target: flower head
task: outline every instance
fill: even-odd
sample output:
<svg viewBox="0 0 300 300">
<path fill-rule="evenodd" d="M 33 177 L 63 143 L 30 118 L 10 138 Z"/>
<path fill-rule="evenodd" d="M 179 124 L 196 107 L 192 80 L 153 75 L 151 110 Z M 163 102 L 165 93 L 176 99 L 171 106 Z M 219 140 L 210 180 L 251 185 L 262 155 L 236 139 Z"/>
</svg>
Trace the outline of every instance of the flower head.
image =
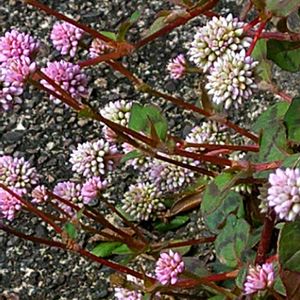
<svg viewBox="0 0 300 300">
<path fill-rule="evenodd" d="M 167 66 L 167 69 L 170 73 L 171 78 L 175 79 L 179 79 L 183 77 L 185 73 L 187 64 L 185 58 L 183 54 L 180 54 L 174 58 L 170 60 Z"/>
<path fill-rule="evenodd" d="M 4 85 L 7 84 L 14 86 L 22 85 L 25 80 L 26 80 L 28 76 L 36 70 L 36 63 L 31 61 L 32 60 L 28 57 L 24 56 L 18 59 L 10 59 L 4 66 L 0 66 L 0 67 L 3 71 L 1 72 Z"/>
<path fill-rule="evenodd" d="M 143 296 L 141 291 L 139 290 L 131 290 L 126 288 L 120 287 L 115 287 L 114 290 L 114 295 L 117 300 L 142 300 L 142 298 Z M 126 278 L 128 283 L 133 285 L 142 284 L 142 280 L 138 280 L 137 278 L 130 275 L 127 275 Z"/>
<path fill-rule="evenodd" d="M 53 26 L 50 37 L 54 46 L 62 55 L 67 55 L 69 53 L 70 57 L 74 57 L 76 53 L 78 44 L 83 35 L 83 30 L 67 22 L 56 22 Z"/>
<path fill-rule="evenodd" d="M 130 186 L 128 191 L 124 194 L 124 198 L 122 200 L 123 205 L 122 209 L 137 221 L 141 221 L 143 220 L 147 221 L 150 219 L 154 219 L 158 216 L 156 215 L 165 208 L 163 204 L 160 200 L 160 194 L 158 190 L 154 184 L 148 183 L 139 182 Z"/>
<path fill-rule="evenodd" d="M 196 177 L 196 173 L 193 171 L 173 164 L 155 159 L 151 165 L 150 163 L 149 180 L 152 182 L 154 182 L 158 189 L 163 193 L 174 193 L 179 191 L 194 181 Z M 196 166 L 198 163 L 192 160 L 193 159 L 184 158 L 180 156 L 171 156 L 171 158 L 180 162 L 181 162 Z"/>
<path fill-rule="evenodd" d="M 198 29 L 193 41 L 189 52 L 191 61 L 193 61 L 198 67 L 203 68 L 205 73 L 210 68 L 215 60 L 223 55 L 228 50 L 239 51 L 250 46 L 251 38 L 246 37 L 242 37 L 243 31 L 244 23 L 239 21 L 237 18 L 233 18 L 232 14 L 229 14 L 226 18 L 221 16 L 219 17 L 214 17 L 204 26 Z"/>
<path fill-rule="evenodd" d="M 81 205 L 82 200 L 81 191 L 81 185 L 70 181 L 64 181 L 55 185 L 54 190 L 53 188 L 53 193 L 58 196 L 65 200 L 69 201 L 72 203 L 77 203 L 80 207 Z M 56 199 L 55 203 L 58 203 L 58 206 L 62 208 L 66 213 L 73 215 L 74 211 L 72 207 Z"/>
<path fill-rule="evenodd" d="M 15 197 L 8 192 L 1 188 L 0 189 L 0 214 L 6 219 L 10 221 L 14 219 L 16 212 L 20 210 L 22 205 L 22 203 Z M 12 188 L 12 191 L 21 196 L 23 194 L 23 190 Z"/>
<path fill-rule="evenodd" d="M 49 198 L 47 194 L 47 190 L 45 186 L 43 185 L 38 185 L 33 189 L 31 193 L 32 199 L 32 203 L 39 204 L 45 203 L 48 199 Z"/>
<path fill-rule="evenodd" d="M 30 163 L 26 161 L 22 156 L 22 158 L 18 158 L 10 156 L 0 156 L 0 182 L 10 187 L 13 187 L 17 189 L 21 189 L 25 192 L 38 182 L 39 178 L 35 168 L 31 167 Z"/>
<path fill-rule="evenodd" d="M 89 50 L 90 57 L 94 58 L 101 55 L 112 51 L 113 49 L 112 47 L 103 41 L 99 39 L 94 39 L 92 42 L 90 47 Z"/>
<path fill-rule="evenodd" d="M 83 203 L 86 204 L 90 203 L 93 200 L 97 197 L 97 194 L 107 186 L 107 182 L 105 181 L 101 181 L 100 177 L 98 177 L 94 176 L 86 181 L 83 185 L 81 190 L 81 194 L 83 198 Z"/>
<path fill-rule="evenodd" d="M 111 170 L 114 163 L 112 159 L 105 158 L 116 153 L 117 151 L 115 146 L 110 146 L 110 144 L 102 139 L 100 139 L 94 142 L 87 142 L 78 145 L 76 149 L 72 151 L 70 161 L 72 165 L 72 170 L 78 174 L 86 178 L 90 178 L 94 176 L 100 176 L 105 174 L 106 170 Z"/>
<path fill-rule="evenodd" d="M 42 68 L 41 71 L 45 73 L 48 77 L 55 81 L 55 83 L 61 86 L 61 88 L 68 92 L 75 99 L 79 101 L 83 98 L 88 98 L 88 93 L 87 82 L 88 84 L 87 76 L 81 71 L 80 66 L 72 63 L 61 60 L 61 61 L 48 62 L 46 68 Z M 44 86 L 51 90 L 56 92 L 57 94 L 61 94 L 56 89 L 44 79 L 40 81 Z M 50 99 L 54 100 L 56 103 L 60 103 L 60 100 L 55 98 L 54 96 L 50 95 Z"/>
<path fill-rule="evenodd" d="M 269 207 L 273 207 L 279 218 L 284 220 L 291 221 L 295 220 L 300 213 L 300 169 L 293 169 L 287 168 L 286 170 L 278 169 L 273 173 L 269 175 L 269 180 L 270 186 L 268 190 L 267 202 Z"/>
<path fill-rule="evenodd" d="M 246 281 L 244 285 L 244 293 L 246 294 L 250 294 L 255 293 L 261 290 L 263 290 L 269 287 L 273 284 L 275 278 L 275 274 L 274 270 L 273 265 L 272 263 L 266 263 L 262 265 L 263 266 L 258 265 L 255 267 L 250 266 L 247 277 L 246 276 Z"/>
<path fill-rule="evenodd" d="M 230 136 L 228 132 L 225 127 L 221 126 L 217 123 L 214 121 L 206 121 L 208 122 L 203 122 L 199 125 L 193 127 L 190 132 L 185 139 L 186 142 L 193 143 L 209 143 L 222 144 L 226 143 L 230 140 Z"/>
<path fill-rule="evenodd" d="M 124 100 L 120 100 L 115 102 L 110 102 L 101 110 L 101 114 L 106 118 L 112 121 L 125 127 L 127 127 L 129 122 L 131 108 L 132 106 L 132 102 L 128 102 Z M 104 133 L 106 140 L 110 141 L 111 142 L 116 142 L 117 137 L 115 132 L 108 127 L 106 125 L 104 128 Z"/>
<path fill-rule="evenodd" d="M 242 50 L 239 54 L 232 51 L 228 51 L 214 63 L 210 71 L 211 74 L 207 76 L 208 82 L 205 86 L 209 95 L 212 95 L 212 101 L 218 104 L 224 103 L 225 110 L 229 108 L 233 102 L 235 107 L 242 103 L 244 99 L 248 99 L 252 95 L 253 91 L 257 86 L 254 80 L 253 70 L 259 62 L 254 61 L 250 56 L 246 56 L 245 50 Z"/>
<path fill-rule="evenodd" d="M 178 275 L 182 273 L 184 270 L 184 263 L 180 254 L 171 250 L 168 251 L 170 252 L 164 252 L 160 254 L 160 257 L 156 263 L 156 266 L 155 271 L 157 280 L 163 285 L 171 284 L 175 284 L 178 280 Z"/>
<path fill-rule="evenodd" d="M 22 33 L 17 30 L 13 29 L 12 31 L 6 32 L 4 36 L 0 37 L 0 63 L 7 63 L 8 60 L 12 58 L 31 57 L 38 50 L 39 46 L 39 42 L 32 37 L 28 34 Z"/>
</svg>

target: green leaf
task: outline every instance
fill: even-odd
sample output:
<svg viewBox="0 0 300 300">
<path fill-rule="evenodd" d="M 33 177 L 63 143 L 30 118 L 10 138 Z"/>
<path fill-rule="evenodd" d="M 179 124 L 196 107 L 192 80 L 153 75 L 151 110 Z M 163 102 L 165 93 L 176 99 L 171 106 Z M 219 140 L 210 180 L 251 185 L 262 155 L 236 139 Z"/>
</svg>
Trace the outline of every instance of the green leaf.
<svg viewBox="0 0 300 300">
<path fill-rule="evenodd" d="M 147 37 L 153 34 L 158 31 L 165 26 L 165 20 L 166 16 L 161 16 L 159 17 L 155 20 L 147 31 L 145 35 L 145 37 Z"/>
<path fill-rule="evenodd" d="M 112 250 L 112 254 L 121 255 L 135 254 L 134 253 L 126 244 L 122 244 L 116 248 Z"/>
<path fill-rule="evenodd" d="M 86 107 L 85 107 L 79 111 L 78 114 L 79 117 L 89 119 L 93 119 L 94 114 L 91 109 L 92 108 Z"/>
<path fill-rule="evenodd" d="M 64 230 L 68 235 L 71 239 L 75 239 L 77 235 L 76 229 L 74 225 L 73 224 L 68 222 L 68 224 L 67 222 L 64 226 Z"/>
<path fill-rule="evenodd" d="M 134 150 L 127 153 L 127 154 L 123 156 L 120 162 L 123 163 L 128 162 L 126 161 L 130 160 L 141 157 L 144 155 L 138 150 Z"/>
<path fill-rule="evenodd" d="M 207 276 L 211 274 L 207 269 L 204 262 L 199 261 L 199 259 L 195 257 L 183 257 L 183 259 L 185 266 L 185 270 L 186 270 L 198 276 L 198 277 L 202 277 Z"/>
<path fill-rule="evenodd" d="M 300 166 L 300 154 L 298 153 L 296 154 L 294 154 L 289 156 L 284 159 L 282 163 L 282 167 L 289 168 L 299 168 Z"/>
<path fill-rule="evenodd" d="M 263 129 L 267 127 L 271 127 L 278 121 L 276 120 L 282 119 L 282 121 L 289 107 L 289 104 L 285 102 L 280 102 L 270 107 L 264 112 L 261 114 L 254 124 L 252 128 L 252 130 L 258 133 Z"/>
<path fill-rule="evenodd" d="M 299 244 L 300 238 L 300 221 L 296 221 L 291 223 L 286 223 L 280 232 L 279 243 L 279 260 L 282 269 L 296 272 L 300 272 L 300 242 Z"/>
<path fill-rule="evenodd" d="M 143 132 L 149 135 L 151 132 L 151 126 L 153 125 L 159 138 L 163 141 L 166 139 L 167 135 L 168 128 L 168 124 L 166 119 L 161 113 L 159 108 L 153 105 L 147 105 L 143 106 L 137 103 L 134 103 L 131 109 L 131 112 L 128 127 L 134 130 L 139 132 Z"/>
<path fill-rule="evenodd" d="M 289 107 L 288 103 L 281 102 L 272 106 L 259 117 L 252 128 L 254 131 L 262 133 L 260 143 L 260 151 L 258 157 L 258 162 L 267 162 L 275 160 L 280 160 L 285 158 L 289 154 L 289 150 L 287 141 L 286 136 L 286 130 L 283 121 L 284 116 Z"/>
<path fill-rule="evenodd" d="M 300 97 L 298 97 L 293 99 L 284 117 L 284 121 L 287 128 L 287 131 L 288 139 L 293 142 L 299 145 L 300 141 Z M 300 51 L 299 54 L 300 56 Z"/>
<path fill-rule="evenodd" d="M 100 31 L 101 34 L 111 39 L 112 40 L 116 41 L 117 40 L 117 36 L 114 32 L 106 31 Z"/>
<path fill-rule="evenodd" d="M 300 69 L 300 42 L 279 41 L 277 40 L 269 40 L 267 43 L 267 58 L 271 60 L 284 70 L 292 72 L 298 72 Z"/>
<path fill-rule="evenodd" d="M 271 12 L 272 12 L 273 15 L 281 17 L 285 17 L 287 16 L 292 12 L 298 9 L 300 6 L 299 0 L 266 0 L 266 9 Z"/>
<path fill-rule="evenodd" d="M 121 246 L 123 244 L 120 242 L 103 242 L 99 244 L 94 248 L 92 249 L 91 253 L 99 257 L 107 257 L 112 255 L 114 250 Z"/>
<path fill-rule="evenodd" d="M 186 216 L 182 215 L 184 216 L 178 216 L 172 219 L 169 223 L 157 222 L 154 226 L 154 228 L 158 231 L 163 233 L 168 231 L 176 229 L 182 226 L 188 222 L 189 218 L 190 217 Z"/>
<path fill-rule="evenodd" d="M 118 31 L 117 38 L 118 41 L 125 41 L 126 39 L 126 35 L 128 31 L 132 24 L 128 21 L 126 21 L 122 23 L 121 24 Z"/>
<path fill-rule="evenodd" d="M 272 82 L 272 67 L 271 63 L 267 58 L 267 47 L 266 40 L 260 39 L 256 44 L 254 49 L 251 55 L 255 60 L 259 62 L 258 66 L 256 67 L 256 71 L 259 77 L 264 81 L 268 82 Z"/>
<path fill-rule="evenodd" d="M 64 230 L 72 240 L 75 240 L 77 236 L 77 231 L 75 226 L 74 225 L 74 224 L 68 222 L 68 224 L 67 222 L 64 226 Z"/>
<path fill-rule="evenodd" d="M 243 219 L 237 219 L 234 215 L 230 215 L 227 219 L 225 227 L 220 231 L 215 242 L 216 254 L 220 262 L 230 267 L 237 267 L 240 261 L 243 252 L 246 248 L 248 241 L 250 233 L 250 227 L 248 223 Z"/>
<path fill-rule="evenodd" d="M 244 287 L 244 283 L 247 275 L 248 269 L 248 267 L 242 267 L 239 271 L 238 275 L 235 280 L 237 287 L 241 289 L 242 291 Z"/>
<path fill-rule="evenodd" d="M 129 20 L 132 24 L 136 22 L 137 22 L 141 15 L 141 12 L 137 11 L 135 11 L 131 16 Z"/>
<path fill-rule="evenodd" d="M 286 136 L 286 130 L 284 125 L 282 121 L 278 119 L 277 123 L 273 123 L 273 127 L 266 127 L 263 132 L 260 142 L 259 158 L 259 162 L 268 162 L 272 161 L 285 159 L 287 157 L 289 149 Z"/>
<path fill-rule="evenodd" d="M 201 211 L 208 229 L 214 233 L 217 233 L 224 224 L 228 215 L 238 210 L 239 206 L 242 205 L 242 196 L 236 192 L 230 191 L 231 188 L 240 177 L 229 173 L 223 173 L 216 177 L 208 186 L 204 193 L 202 202 L 201 207 Z"/>
</svg>

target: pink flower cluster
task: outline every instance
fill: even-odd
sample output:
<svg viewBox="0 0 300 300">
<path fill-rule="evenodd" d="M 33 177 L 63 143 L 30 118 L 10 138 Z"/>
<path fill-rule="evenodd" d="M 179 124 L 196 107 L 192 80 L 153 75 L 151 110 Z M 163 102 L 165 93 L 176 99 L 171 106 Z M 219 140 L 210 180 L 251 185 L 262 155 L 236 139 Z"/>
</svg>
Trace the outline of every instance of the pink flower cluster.
<svg viewBox="0 0 300 300">
<path fill-rule="evenodd" d="M 83 198 L 83 202 L 84 204 L 88 204 L 97 197 L 98 193 L 102 190 L 107 186 L 107 181 L 101 181 L 100 177 L 94 176 L 86 181 L 83 185 L 81 191 L 81 195 Z"/>
<path fill-rule="evenodd" d="M 171 284 L 175 284 L 178 280 L 178 275 L 182 273 L 184 270 L 184 263 L 180 254 L 171 250 L 168 251 L 170 252 L 164 252 L 160 254 L 160 257 L 156 263 L 155 274 L 156 272 L 156 279 L 163 285 Z"/>
<path fill-rule="evenodd" d="M 0 37 L 0 109 L 5 110 L 11 109 L 15 103 L 21 103 L 21 99 L 19 96 L 23 93 L 24 87 L 24 83 L 30 74 L 34 72 L 36 68 L 36 63 L 32 60 L 39 47 L 39 42 L 29 35 L 13 29 L 12 31 L 6 32 L 4 36 Z"/>
<path fill-rule="evenodd" d="M 18 158 L 10 156 L 0 156 L 0 182 L 10 188 L 14 192 L 20 196 L 24 194 L 35 185 L 38 183 L 39 179 L 35 168 L 31 167 L 30 163 L 23 158 Z M 11 221 L 14 218 L 16 211 L 20 210 L 21 206 L 20 201 L 13 196 L 8 192 L 0 188 L 0 212 L 3 217 Z"/>
<path fill-rule="evenodd" d="M 14 219 L 16 212 L 20 210 L 22 206 L 21 202 L 15 197 L 8 192 L 0 188 L 0 212 L 2 216 L 3 217 L 8 220 L 11 221 Z M 22 190 L 14 188 L 12 188 L 12 191 L 17 194 L 21 196 L 23 192 Z"/>
<path fill-rule="evenodd" d="M 300 169 L 293 169 L 287 168 L 286 170 L 278 169 L 273 173 L 269 175 L 269 182 L 271 186 L 268 190 L 267 202 L 269 207 L 274 207 L 275 212 L 277 213 L 280 219 L 284 219 L 288 221 L 292 221 L 296 219 L 296 217 L 300 215 Z"/>
<path fill-rule="evenodd" d="M 167 66 L 167 69 L 170 73 L 171 78 L 176 79 L 181 79 L 184 75 L 186 70 L 186 66 L 187 66 L 186 60 L 183 54 L 179 54 L 178 56 L 171 60 L 170 61 Z"/>
<path fill-rule="evenodd" d="M 83 30 L 69 23 L 65 22 L 56 22 L 53 27 L 51 32 L 50 37 L 55 48 L 63 55 L 68 55 L 69 53 L 70 57 L 74 57 L 76 53 L 78 45 L 78 43 L 82 37 L 83 35 Z"/>
<path fill-rule="evenodd" d="M 61 60 L 61 61 L 48 62 L 46 68 L 42 68 L 41 71 L 43 72 L 64 90 L 68 92 L 73 98 L 79 101 L 83 98 L 88 98 L 88 93 L 87 82 L 88 84 L 87 76 L 81 71 L 80 66 L 72 63 Z M 43 79 L 41 80 L 41 84 L 60 95 L 60 92 L 56 90 L 53 86 Z M 55 103 L 60 103 L 60 100 L 55 98 L 54 96 L 50 95 L 50 99 L 54 100 Z"/>
<path fill-rule="evenodd" d="M 266 263 L 261 266 L 259 265 L 255 266 L 257 267 L 252 267 L 252 266 L 249 268 L 247 278 L 246 276 L 246 281 L 244 285 L 244 293 L 247 294 L 251 294 L 265 289 L 272 286 L 273 283 L 275 278 L 275 273 L 274 268 L 272 263 Z"/>
</svg>

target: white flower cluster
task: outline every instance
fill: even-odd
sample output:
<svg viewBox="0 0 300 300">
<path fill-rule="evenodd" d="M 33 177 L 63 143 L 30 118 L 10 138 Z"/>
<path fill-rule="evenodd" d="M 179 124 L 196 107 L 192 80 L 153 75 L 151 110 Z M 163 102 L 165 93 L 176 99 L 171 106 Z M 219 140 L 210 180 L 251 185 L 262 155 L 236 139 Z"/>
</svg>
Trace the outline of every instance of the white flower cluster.
<svg viewBox="0 0 300 300">
<path fill-rule="evenodd" d="M 229 108 L 233 102 L 235 107 L 242 103 L 243 99 L 248 99 L 252 92 L 256 87 L 253 71 L 257 64 L 251 57 L 246 55 L 246 49 L 250 46 L 252 39 L 248 37 L 243 37 L 243 28 L 245 23 L 241 22 L 230 14 L 226 17 L 213 17 L 205 26 L 200 28 L 196 34 L 189 50 L 190 59 L 205 72 L 209 72 L 208 81 L 205 87 L 208 91 L 208 94 L 212 95 L 212 101 L 217 104 L 224 104 L 225 109 Z"/>
<path fill-rule="evenodd" d="M 132 106 L 132 102 L 129 102 L 124 100 L 120 100 L 115 102 L 110 102 L 101 110 L 101 114 L 106 118 L 116 123 L 126 127 L 128 126 L 131 108 Z M 117 137 L 114 131 L 109 128 L 110 127 L 105 126 L 104 129 L 104 135 L 107 140 L 111 142 L 115 142 L 117 138 Z"/>
<path fill-rule="evenodd" d="M 151 217 L 151 219 L 155 219 L 155 218 L 159 212 L 165 209 L 165 208 L 160 199 L 159 192 L 155 184 L 147 182 L 139 182 L 139 183 L 131 185 L 128 190 L 124 195 L 122 200 L 123 204 L 122 209 L 137 221 L 148 221 Z"/>
</svg>

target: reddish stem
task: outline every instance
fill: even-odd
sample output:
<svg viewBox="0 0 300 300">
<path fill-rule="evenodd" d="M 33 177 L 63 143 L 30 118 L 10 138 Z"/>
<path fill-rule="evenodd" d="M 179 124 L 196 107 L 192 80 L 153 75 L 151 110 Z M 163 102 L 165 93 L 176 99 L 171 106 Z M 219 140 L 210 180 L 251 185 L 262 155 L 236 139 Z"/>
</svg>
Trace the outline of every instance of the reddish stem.
<svg viewBox="0 0 300 300">
<path fill-rule="evenodd" d="M 152 244 L 151 247 L 153 250 L 154 251 L 160 251 L 164 249 L 175 248 L 192 245 L 196 245 L 204 243 L 211 243 L 215 241 L 216 237 L 214 236 L 210 237 L 204 237 L 197 239 L 189 240 L 181 242 L 169 242 L 166 246 L 165 243 Z"/>
<path fill-rule="evenodd" d="M 210 144 L 202 143 L 204 144 L 192 143 L 186 142 L 188 143 L 184 143 L 184 148 L 203 148 L 207 149 L 212 150 L 222 149 L 220 150 L 226 149 L 236 151 L 244 151 L 259 152 L 259 146 L 257 145 L 224 145 Z"/>
<path fill-rule="evenodd" d="M 78 246 L 76 250 L 73 251 L 77 252 L 83 256 L 108 267 L 118 272 L 129 274 L 135 277 L 140 279 L 144 279 L 145 275 L 128 268 L 124 266 L 104 259 L 96 256 L 85 250 L 81 248 L 77 245 Z M 0 228 L 8 233 L 12 234 L 21 238 L 27 240 L 37 243 L 47 245 L 47 246 L 59 248 L 64 250 L 68 250 L 68 248 L 66 244 L 59 242 L 55 241 L 51 241 L 41 238 L 29 235 L 24 234 L 9 227 L 5 225 L 0 222 Z M 146 279 L 152 282 L 156 282 L 151 278 L 148 278 Z"/>
<path fill-rule="evenodd" d="M 256 17 L 255 19 L 249 22 L 249 23 L 244 26 L 244 32 L 247 33 L 247 31 L 248 31 L 252 28 L 259 23 L 260 19 L 260 17 Z"/>
<path fill-rule="evenodd" d="M 28 201 L 27 201 L 13 191 L 5 185 L 1 183 L 0 182 L 0 187 L 17 199 L 30 210 L 30 211 L 38 216 L 47 223 L 52 226 L 57 233 L 60 234 L 64 231 L 57 225 L 55 223 L 51 218 L 38 209 Z"/>
<path fill-rule="evenodd" d="M 201 284 L 205 284 L 207 282 L 213 282 L 222 281 L 234 278 L 236 278 L 238 274 L 239 270 L 235 270 L 235 271 L 228 272 L 217 274 L 211 275 L 197 279 L 185 280 L 180 281 L 174 285 L 172 286 L 175 288 L 190 288 L 195 287 Z"/>
<path fill-rule="evenodd" d="M 218 1 L 219 0 L 209 0 L 202 6 L 191 9 L 186 15 L 182 16 L 180 16 L 172 22 L 166 25 L 166 26 L 152 34 L 141 40 L 134 45 L 136 50 L 137 49 L 143 47 L 143 46 L 152 41 L 158 37 L 162 36 L 167 34 L 174 29 L 182 25 L 183 25 L 193 18 L 209 10 L 215 6 Z"/>
<path fill-rule="evenodd" d="M 266 257 L 269 250 L 272 236 L 272 232 L 274 228 L 275 224 L 276 216 L 275 212 L 273 209 L 269 209 L 269 210 L 266 215 L 264 221 L 263 228 L 259 245 L 257 251 L 255 262 L 255 264 L 262 264 L 266 261 Z"/>
<path fill-rule="evenodd" d="M 262 32 L 259 38 L 262 39 L 270 39 L 286 41 L 300 41 L 300 33 L 291 33 L 273 32 Z M 256 32 L 257 31 L 251 31 L 251 30 L 247 32 L 247 35 L 251 36 L 255 36 Z"/>
<path fill-rule="evenodd" d="M 92 36 L 110 44 L 111 46 L 116 47 L 117 47 L 117 42 L 103 35 L 102 34 L 86 25 L 80 23 L 68 17 L 45 5 L 35 0 L 24 0 L 25 3 L 33 6 L 45 12 L 50 15 L 54 16 L 59 19 L 69 23 L 81 29 Z"/>
<path fill-rule="evenodd" d="M 291 103 L 293 99 L 293 97 L 289 95 L 282 91 L 278 91 L 276 92 L 275 93 L 275 94 L 282 98 L 284 100 L 289 103 Z"/>
<path fill-rule="evenodd" d="M 267 20 L 261 22 L 259 27 L 258 30 L 257 30 L 252 42 L 247 52 L 246 56 L 250 56 L 258 40 L 261 35 L 261 34 L 267 23 Z"/>
</svg>

